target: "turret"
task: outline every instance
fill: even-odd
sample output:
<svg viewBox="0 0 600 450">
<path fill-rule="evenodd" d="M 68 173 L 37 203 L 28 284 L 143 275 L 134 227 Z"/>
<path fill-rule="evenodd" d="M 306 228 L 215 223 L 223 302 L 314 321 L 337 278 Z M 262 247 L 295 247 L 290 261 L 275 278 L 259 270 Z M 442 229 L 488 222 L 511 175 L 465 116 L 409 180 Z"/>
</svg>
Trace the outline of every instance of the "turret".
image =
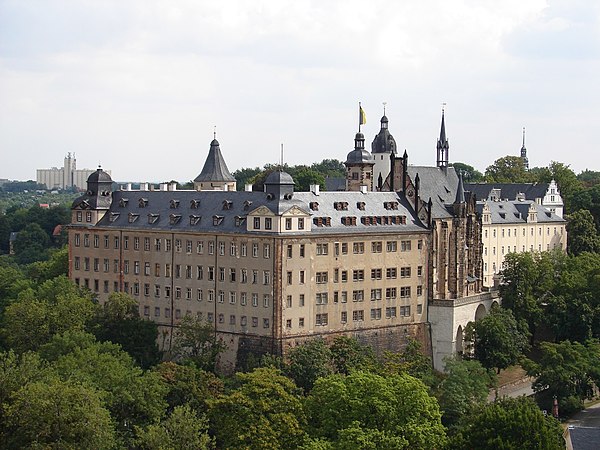
<svg viewBox="0 0 600 450">
<path fill-rule="evenodd" d="M 236 179 L 231 175 L 220 150 L 220 145 L 216 138 L 216 131 L 212 143 L 211 141 L 209 152 L 202 170 L 200 174 L 194 179 L 194 189 L 199 191 L 208 190 L 236 190 Z"/>
<path fill-rule="evenodd" d="M 441 125 L 440 136 L 437 142 L 437 168 L 447 168 L 449 159 L 449 144 L 448 140 L 446 136 L 445 123 L 445 118 L 444 109 L 442 109 L 442 114 Z"/>
<path fill-rule="evenodd" d="M 351 191 L 360 191 L 364 185 L 368 191 L 373 190 L 373 167 L 375 162 L 372 156 L 364 147 L 364 135 L 359 131 L 355 136 L 355 149 L 348 153 L 346 161 L 344 163 L 347 168 L 346 185 L 346 190 Z"/>
</svg>

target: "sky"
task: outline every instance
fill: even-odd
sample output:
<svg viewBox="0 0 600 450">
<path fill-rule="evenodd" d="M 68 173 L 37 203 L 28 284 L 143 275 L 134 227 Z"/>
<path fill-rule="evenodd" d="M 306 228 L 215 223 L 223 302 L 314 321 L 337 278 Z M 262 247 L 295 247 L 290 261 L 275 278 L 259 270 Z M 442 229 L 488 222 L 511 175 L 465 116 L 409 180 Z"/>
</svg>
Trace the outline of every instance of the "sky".
<svg viewBox="0 0 600 450">
<path fill-rule="evenodd" d="M 76 153 L 78 168 L 96 168 L 99 164 L 112 171 L 113 179 L 140 181 L 191 180 L 201 172 L 215 128 L 229 170 L 279 162 L 282 143 L 286 164 L 309 164 L 328 158 L 343 160 L 352 149 L 358 125 L 358 101 L 366 112 L 367 122 L 362 129 L 369 145 L 378 131 L 385 101 L 390 130 L 400 151 L 407 150 L 410 164 L 434 165 L 443 103 L 450 146 L 449 161 L 469 163 L 482 172 L 498 158 L 519 154 L 524 126 L 530 166 L 547 166 L 552 160 L 569 164 L 574 171 L 600 170 L 600 149 L 596 147 L 600 124 L 600 3 L 596 0 L 404 0 L 393 1 L 317 0 L 219 0 L 0 0 L 0 178 L 35 179 L 36 169 L 60 166 L 67 151 Z"/>
</svg>

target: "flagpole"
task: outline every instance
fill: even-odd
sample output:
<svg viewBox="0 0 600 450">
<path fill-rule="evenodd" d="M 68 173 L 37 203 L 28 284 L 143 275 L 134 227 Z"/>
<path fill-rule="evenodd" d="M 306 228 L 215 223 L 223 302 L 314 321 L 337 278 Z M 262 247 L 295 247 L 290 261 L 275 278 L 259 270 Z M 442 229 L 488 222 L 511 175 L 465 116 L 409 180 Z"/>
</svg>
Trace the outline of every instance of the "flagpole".
<svg viewBox="0 0 600 450">
<path fill-rule="evenodd" d="M 358 130 L 359 134 L 361 132 L 362 116 L 362 111 L 361 102 L 359 102 L 359 126 Z"/>
</svg>

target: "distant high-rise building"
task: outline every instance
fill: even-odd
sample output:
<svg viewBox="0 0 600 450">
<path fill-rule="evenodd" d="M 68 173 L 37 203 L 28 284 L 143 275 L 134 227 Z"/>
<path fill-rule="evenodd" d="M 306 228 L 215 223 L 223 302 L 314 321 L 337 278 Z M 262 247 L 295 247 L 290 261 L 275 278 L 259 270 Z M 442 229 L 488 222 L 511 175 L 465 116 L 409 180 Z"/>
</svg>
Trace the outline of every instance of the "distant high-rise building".
<svg viewBox="0 0 600 450">
<path fill-rule="evenodd" d="M 80 190 L 85 190 L 88 177 L 96 171 L 92 169 L 77 169 L 75 154 L 69 152 L 64 159 L 63 166 L 59 168 L 55 167 L 47 169 L 37 169 L 36 174 L 36 183 L 45 185 L 47 189 L 69 189 L 74 188 Z M 110 174 L 110 169 L 105 171 Z"/>
</svg>

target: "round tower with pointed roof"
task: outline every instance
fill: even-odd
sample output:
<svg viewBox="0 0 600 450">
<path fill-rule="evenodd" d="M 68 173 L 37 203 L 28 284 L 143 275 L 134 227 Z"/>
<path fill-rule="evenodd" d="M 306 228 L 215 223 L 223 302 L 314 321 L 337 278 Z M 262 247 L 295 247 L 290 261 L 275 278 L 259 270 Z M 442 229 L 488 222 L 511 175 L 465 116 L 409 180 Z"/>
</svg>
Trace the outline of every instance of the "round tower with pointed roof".
<svg viewBox="0 0 600 450">
<path fill-rule="evenodd" d="M 396 155 L 397 151 L 396 141 L 389 131 L 388 126 L 388 119 L 384 110 L 384 114 L 380 120 L 381 126 L 379 133 L 375 137 L 371 145 L 373 160 L 374 160 L 373 175 L 376 185 L 376 190 L 381 190 L 382 185 L 388 176 L 391 170 L 391 154 Z"/>
<path fill-rule="evenodd" d="M 355 134 L 355 149 L 348 153 L 346 161 L 344 163 L 347 169 L 346 178 L 346 191 L 360 191 L 365 186 L 368 191 L 373 191 L 373 167 L 375 162 L 370 152 L 364 148 L 365 140 L 363 133 L 359 132 Z"/>
</svg>

